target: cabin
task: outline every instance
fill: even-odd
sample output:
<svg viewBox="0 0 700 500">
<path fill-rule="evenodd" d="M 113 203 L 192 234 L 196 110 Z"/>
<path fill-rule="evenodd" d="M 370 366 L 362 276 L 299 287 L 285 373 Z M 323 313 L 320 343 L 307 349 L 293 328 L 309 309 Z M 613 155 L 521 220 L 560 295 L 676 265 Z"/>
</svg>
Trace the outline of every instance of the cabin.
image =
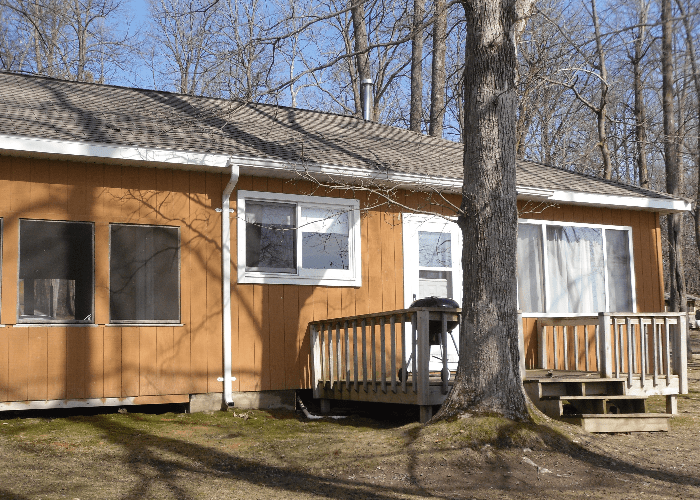
<svg viewBox="0 0 700 500">
<path fill-rule="evenodd" d="M 0 74 L 0 410 L 184 403 L 193 411 L 231 406 L 266 407 L 294 405 L 295 391 L 310 388 L 326 407 L 332 398 L 419 404 L 423 420 L 448 393 L 457 358 L 457 330 L 447 331 L 460 320 L 460 308 L 410 307 L 415 299 L 433 296 L 461 299 L 461 235 L 453 219 L 461 197 L 461 144 L 331 113 L 5 73 Z M 665 394 L 672 413 L 676 395 L 686 393 L 685 316 L 665 312 L 659 216 L 690 209 L 687 200 L 524 160 L 517 166 L 519 307 L 522 315 L 521 366 L 528 393 L 551 415 L 567 416 L 640 414 L 646 394 Z"/>
</svg>

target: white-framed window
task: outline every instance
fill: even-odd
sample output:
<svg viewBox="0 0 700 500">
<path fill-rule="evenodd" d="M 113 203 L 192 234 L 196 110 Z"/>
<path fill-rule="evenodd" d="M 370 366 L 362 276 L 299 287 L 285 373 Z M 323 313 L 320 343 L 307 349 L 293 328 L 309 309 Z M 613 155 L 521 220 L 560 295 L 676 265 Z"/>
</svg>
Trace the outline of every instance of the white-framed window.
<svg viewBox="0 0 700 500">
<path fill-rule="evenodd" d="M 620 312 L 635 312 L 636 304 L 632 242 L 632 228 L 628 226 L 616 226 L 533 220 L 519 220 L 517 249 L 518 295 L 519 308 L 526 314 L 534 315 L 561 314 L 596 314 L 601 311 Z"/>
<path fill-rule="evenodd" d="M 359 200 L 248 191 L 240 190 L 237 196 L 238 283 L 290 284 L 336 286 L 361 286 L 360 230 Z"/>
</svg>

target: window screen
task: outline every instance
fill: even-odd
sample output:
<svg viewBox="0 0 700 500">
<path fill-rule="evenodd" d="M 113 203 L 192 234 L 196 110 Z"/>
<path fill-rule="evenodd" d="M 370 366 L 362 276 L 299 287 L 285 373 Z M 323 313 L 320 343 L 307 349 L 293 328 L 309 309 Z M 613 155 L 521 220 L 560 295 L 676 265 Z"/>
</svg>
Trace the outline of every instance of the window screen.
<svg viewBox="0 0 700 500">
<path fill-rule="evenodd" d="M 112 224 L 110 228 L 110 322 L 180 322 L 179 249 L 179 231 L 178 227 L 129 225 Z"/>
<path fill-rule="evenodd" d="M 287 204 L 256 202 L 249 202 L 246 206 L 246 268 L 250 270 L 280 272 L 296 272 L 295 218 L 295 205 Z"/>
<path fill-rule="evenodd" d="M 18 316 L 20 322 L 70 322 L 93 323 L 93 302 L 94 251 L 93 242 L 94 227 L 92 223 L 31 220 L 20 220 L 18 303 Z"/>
</svg>

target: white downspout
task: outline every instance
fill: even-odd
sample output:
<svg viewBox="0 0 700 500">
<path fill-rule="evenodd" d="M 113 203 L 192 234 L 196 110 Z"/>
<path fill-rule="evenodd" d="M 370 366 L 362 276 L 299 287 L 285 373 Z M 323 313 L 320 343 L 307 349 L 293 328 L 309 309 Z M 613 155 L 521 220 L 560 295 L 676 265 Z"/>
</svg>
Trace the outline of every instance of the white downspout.
<svg viewBox="0 0 700 500">
<path fill-rule="evenodd" d="M 239 176 L 239 166 L 229 161 L 226 166 L 231 168 L 230 178 L 223 192 L 222 199 L 222 216 L 221 221 L 222 243 L 222 278 L 223 308 L 222 312 L 223 348 L 224 402 L 227 408 L 235 405 L 232 399 L 232 360 L 231 305 L 231 278 L 230 274 L 231 260 L 231 251 L 230 244 L 231 240 L 230 221 L 230 196 L 237 183 Z"/>
</svg>

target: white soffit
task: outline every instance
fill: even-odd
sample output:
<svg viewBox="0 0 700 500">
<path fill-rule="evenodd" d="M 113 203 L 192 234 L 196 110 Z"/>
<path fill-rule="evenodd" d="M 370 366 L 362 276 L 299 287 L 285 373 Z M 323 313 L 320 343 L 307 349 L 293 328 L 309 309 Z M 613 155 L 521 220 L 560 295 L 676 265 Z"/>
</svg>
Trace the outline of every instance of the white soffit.
<svg viewBox="0 0 700 500">
<path fill-rule="evenodd" d="M 179 169 L 217 171 L 224 168 L 229 160 L 239 165 L 241 175 L 264 175 L 287 178 L 301 178 L 305 175 L 340 181 L 350 181 L 355 184 L 366 182 L 386 183 L 396 186 L 428 191 L 432 190 L 441 191 L 462 192 L 462 179 L 431 177 L 419 174 L 404 173 L 393 171 L 316 164 L 307 162 L 292 162 L 163 149 L 110 145 L 7 135 L 0 135 L 0 154 L 95 161 L 110 163 L 157 166 Z M 689 211 L 693 208 L 691 202 L 681 199 L 615 195 L 559 190 L 522 186 L 517 186 L 517 197 L 521 200 L 529 200 L 555 204 L 560 203 L 615 208 L 627 208 L 668 213 Z"/>
<path fill-rule="evenodd" d="M 166 166 L 195 169 L 199 166 L 203 169 L 216 169 L 226 167 L 228 156 L 223 155 L 131 146 L 123 146 L 27 137 L 4 135 L 0 135 L 0 152 L 13 155 L 53 158 L 83 160 L 103 161 L 107 163 L 132 164 L 146 162 L 155 166 Z"/>
</svg>

